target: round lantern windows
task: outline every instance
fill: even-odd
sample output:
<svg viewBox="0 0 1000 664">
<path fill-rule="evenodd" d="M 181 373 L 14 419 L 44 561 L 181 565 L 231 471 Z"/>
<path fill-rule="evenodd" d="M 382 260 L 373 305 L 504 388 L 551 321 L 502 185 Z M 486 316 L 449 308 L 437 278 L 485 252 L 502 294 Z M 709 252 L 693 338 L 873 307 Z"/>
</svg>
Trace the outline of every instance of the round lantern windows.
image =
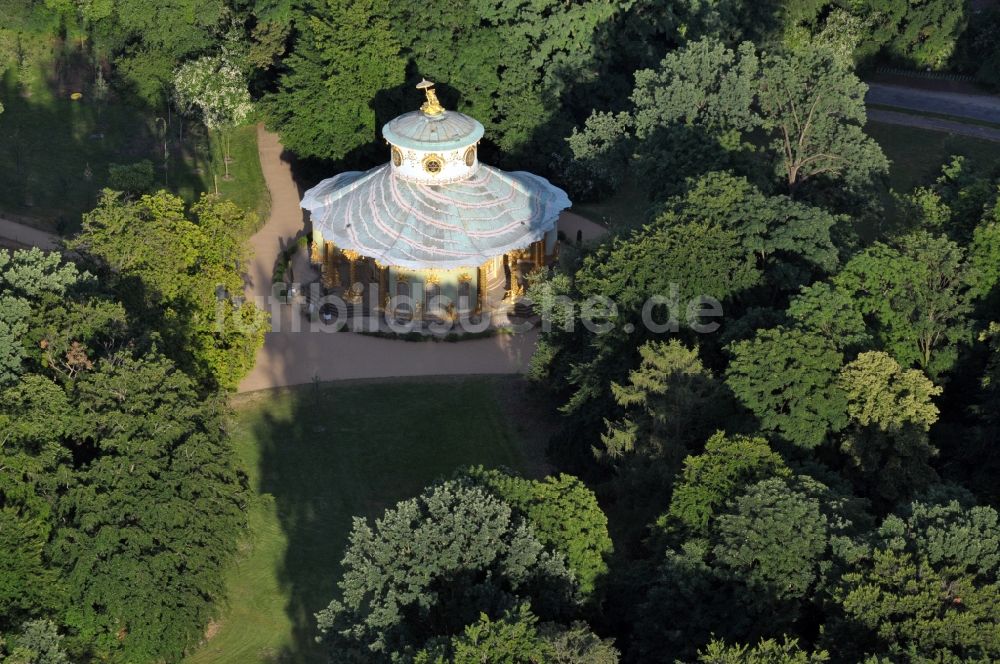
<svg viewBox="0 0 1000 664">
<path fill-rule="evenodd" d="M 426 172 L 432 175 L 437 175 L 443 170 L 443 160 L 438 154 L 430 154 L 423 159 L 422 162 L 423 167 Z"/>
<path fill-rule="evenodd" d="M 471 167 L 474 165 L 476 157 L 476 146 L 471 146 L 466 150 L 464 155 L 464 159 L 466 166 Z"/>
<path fill-rule="evenodd" d="M 402 163 L 403 156 L 399 149 L 393 146 L 391 153 L 392 162 L 394 166 L 399 167 Z"/>
</svg>

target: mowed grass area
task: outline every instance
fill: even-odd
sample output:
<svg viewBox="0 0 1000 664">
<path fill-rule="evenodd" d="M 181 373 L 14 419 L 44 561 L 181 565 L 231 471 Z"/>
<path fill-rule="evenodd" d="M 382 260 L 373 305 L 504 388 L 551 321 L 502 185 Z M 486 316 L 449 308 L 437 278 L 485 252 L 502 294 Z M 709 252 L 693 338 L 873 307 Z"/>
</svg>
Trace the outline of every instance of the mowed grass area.
<svg viewBox="0 0 1000 664">
<path fill-rule="evenodd" d="M 941 173 L 942 166 L 950 162 L 953 156 L 963 156 L 981 165 L 992 166 L 1000 159 L 1000 144 L 975 138 L 916 128 L 872 122 L 866 128 L 866 132 L 878 142 L 891 162 L 890 177 L 890 187 L 901 193 L 907 193 L 916 187 L 932 184 Z"/>
<path fill-rule="evenodd" d="M 508 466 L 535 477 L 546 473 L 540 455 L 548 435 L 545 423 L 524 395 L 527 386 L 515 377 L 470 377 L 398 382 L 334 383 L 243 395 L 235 399 L 231 436 L 248 473 L 254 497 L 249 510 L 249 531 L 241 546 L 239 558 L 228 574 L 229 599 L 217 623 L 210 627 L 211 638 L 186 660 L 187 664 L 242 664 L 321 661 L 315 642 L 315 612 L 326 607 L 335 594 L 342 555 L 354 516 L 377 517 L 387 507 L 419 493 L 428 484 L 464 465 Z"/>
<path fill-rule="evenodd" d="M 214 192 L 217 175 L 219 192 L 247 209 L 266 215 L 270 203 L 258 159 L 255 126 L 236 128 L 231 143 L 230 180 L 223 180 L 225 169 L 221 149 L 221 136 L 206 131 L 196 119 L 183 120 L 174 113 L 151 108 L 129 92 L 108 82 L 104 87 L 99 83 L 98 68 L 83 46 L 51 41 L 39 44 L 29 66 L 18 67 L 12 62 L 0 63 L 0 101 L 5 109 L 0 115 L 0 215 L 25 220 L 49 230 L 71 233 L 79 227 L 81 214 L 95 207 L 100 190 L 108 184 L 109 166 L 149 160 L 156 167 L 154 187 L 170 190 L 193 202 L 202 192 Z"/>
</svg>

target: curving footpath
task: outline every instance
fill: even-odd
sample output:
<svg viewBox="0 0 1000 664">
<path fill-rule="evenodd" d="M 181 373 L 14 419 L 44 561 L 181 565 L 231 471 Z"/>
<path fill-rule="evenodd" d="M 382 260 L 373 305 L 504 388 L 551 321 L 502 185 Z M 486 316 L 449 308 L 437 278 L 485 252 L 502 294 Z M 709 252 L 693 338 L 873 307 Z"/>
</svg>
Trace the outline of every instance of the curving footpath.
<svg viewBox="0 0 1000 664">
<path fill-rule="evenodd" d="M 59 248 L 60 239 L 58 236 L 18 222 L 0 218 L 0 237 L 16 245 L 26 247 L 37 247 L 45 251 L 53 251 Z"/>
<path fill-rule="evenodd" d="M 329 333 L 318 330 L 310 331 L 308 322 L 285 305 L 273 305 L 271 309 L 273 331 L 268 334 L 253 369 L 239 385 L 239 392 L 333 380 L 438 375 L 502 374 L 522 373 L 526 370 L 537 339 L 536 332 L 456 342 L 410 342 L 381 339 L 347 332 Z M 271 276 L 279 251 L 307 229 L 307 223 L 299 206 L 300 193 L 277 136 L 258 126 L 258 146 L 263 173 L 271 195 L 271 214 L 263 228 L 250 239 L 256 256 L 247 271 L 246 295 L 262 303 L 270 291 Z M 603 234 L 604 228 L 573 213 L 560 218 L 560 229 L 574 238 L 578 229 L 582 229 L 586 240 Z M 292 267 L 297 281 L 306 282 L 313 273 L 301 251 Z"/>
</svg>

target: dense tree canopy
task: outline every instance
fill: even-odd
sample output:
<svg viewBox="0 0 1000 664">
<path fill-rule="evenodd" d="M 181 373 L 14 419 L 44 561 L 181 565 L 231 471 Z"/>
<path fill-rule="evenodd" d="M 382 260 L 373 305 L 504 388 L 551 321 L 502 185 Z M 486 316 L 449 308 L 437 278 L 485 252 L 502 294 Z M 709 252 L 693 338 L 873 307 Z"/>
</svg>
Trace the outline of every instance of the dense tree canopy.
<svg viewBox="0 0 1000 664">
<path fill-rule="evenodd" d="M 206 195 L 187 212 L 182 199 L 163 191 L 129 202 L 112 192 L 106 192 L 97 208 L 85 217 L 82 231 L 71 246 L 96 258 L 122 283 L 132 309 L 140 316 L 159 319 L 157 327 L 168 348 L 177 350 L 174 360 L 191 370 L 206 384 L 234 388 L 251 367 L 266 330 L 266 317 L 253 303 L 239 301 L 243 288 L 241 270 L 250 257 L 247 239 L 257 219 L 232 203 Z"/>
<path fill-rule="evenodd" d="M 140 322 L 127 316 L 124 307 L 88 274 L 82 273 L 56 253 L 46 255 L 36 250 L 0 254 L 0 309 L 8 320 L 19 316 L 25 331 L 8 343 L 16 347 L 0 400 L 0 426 L 4 440 L 4 472 L 0 474 L 0 533 L 7 545 L 0 557 L 0 630 L 15 632 L 18 622 L 42 616 L 70 632 L 65 649 L 81 658 L 150 661 L 174 660 L 199 637 L 222 591 L 222 570 L 233 550 L 243 516 L 243 481 L 222 430 L 222 407 L 219 399 L 198 390 L 198 383 L 154 350 L 142 351 Z M 15 647 L 39 652 L 27 637 L 17 637 Z"/>
<path fill-rule="evenodd" d="M 271 122 L 279 131 L 284 146 L 303 156 L 341 160 L 352 151 L 373 141 L 377 127 L 374 106 L 380 93 L 403 82 L 406 62 L 400 55 L 401 46 L 393 32 L 387 13 L 391 3 L 381 0 L 356 0 L 351 2 L 326 0 L 297 21 L 300 31 L 294 52 L 283 61 L 284 72 L 279 80 L 278 90 L 265 99 L 265 109 Z"/>
<path fill-rule="evenodd" d="M 577 587 L 562 555 L 546 549 L 529 523 L 515 516 L 507 503 L 484 490 L 453 481 L 429 488 L 421 497 L 399 503 L 376 521 L 374 529 L 362 519 L 356 519 L 343 561 L 344 575 L 339 585 L 341 597 L 318 615 L 318 624 L 331 650 L 331 662 L 349 653 L 379 661 L 392 661 L 395 656 L 418 651 L 433 638 L 456 636 L 481 613 L 498 618 L 528 600 L 534 613 L 549 620 L 566 616 L 578 602 Z"/>
</svg>

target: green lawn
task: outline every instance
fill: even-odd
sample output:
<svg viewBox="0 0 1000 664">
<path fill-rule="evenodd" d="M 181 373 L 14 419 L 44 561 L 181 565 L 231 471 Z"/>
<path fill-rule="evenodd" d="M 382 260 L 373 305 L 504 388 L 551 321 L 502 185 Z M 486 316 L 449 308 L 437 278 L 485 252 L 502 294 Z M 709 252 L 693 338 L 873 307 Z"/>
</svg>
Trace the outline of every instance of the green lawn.
<svg viewBox="0 0 1000 664">
<path fill-rule="evenodd" d="M 219 192 L 246 208 L 266 215 L 268 198 L 257 155 L 255 127 L 243 127 L 234 132 L 232 143 L 231 181 L 223 181 L 224 169 L 218 135 L 210 135 L 194 119 L 181 123 L 177 115 L 151 109 L 125 91 L 109 86 L 102 97 L 91 57 L 77 47 L 38 47 L 33 67 L 19 68 L 8 62 L 0 63 L 0 101 L 6 109 L 0 115 L 0 215 L 25 217 L 46 228 L 69 232 L 79 227 L 80 215 L 94 207 L 100 190 L 107 184 L 109 164 L 131 164 L 148 158 L 156 167 L 156 185 L 178 193 L 191 202 L 202 192 L 215 190 L 215 175 L 219 175 Z M 167 157 L 164 168 L 164 139 Z"/>
<path fill-rule="evenodd" d="M 909 192 L 915 187 L 932 183 L 940 174 L 942 166 L 954 155 L 964 156 L 979 163 L 991 164 L 1000 159 L 1000 144 L 979 139 L 922 129 L 872 122 L 865 129 L 881 146 L 892 163 L 890 173 L 890 186 L 898 192 Z"/>
<path fill-rule="evenodd" d="M 415 382 L 335 383 L 237 397 L 231 428 L 233 441 L 248 471 L 254 496 L 249 512 L 250 526 L 237 563 L 228 575 L 229 599 L 211 638 L 186 663 L 238 664 L 317 661 L 313 615 L 333 598 L 344 545 L 354 514 L 373 518 L 398 500 L 413 496 L 434 479 L 451 474 L 457 467 L 470 464 L 504 465 L 532 475 L 545 473 L 539 454 L 547 434 L 534 406 L 517 396 L 527 388 L 516 378 L 497 377 L 437 379 Z"/>
</svg>

